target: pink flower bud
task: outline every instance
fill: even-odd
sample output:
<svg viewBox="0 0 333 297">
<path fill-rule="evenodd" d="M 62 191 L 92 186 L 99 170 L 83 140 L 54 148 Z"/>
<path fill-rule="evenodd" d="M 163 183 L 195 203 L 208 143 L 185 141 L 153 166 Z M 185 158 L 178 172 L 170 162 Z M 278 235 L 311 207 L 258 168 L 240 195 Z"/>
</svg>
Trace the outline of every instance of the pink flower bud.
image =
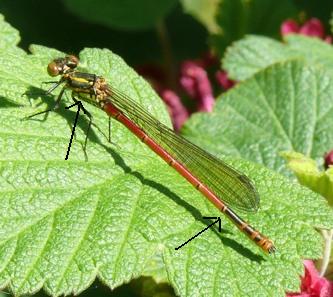
<svg viewBox="0 0 333 297">
<path fill-rule="evenodd" d="M 167 106 L 172 119 L 173 124 L 175 131 L 179 131 L 183 124 L 187 119 L 189 116 L 188 111 L 186 110 L 177 94 L 170 90 L 166 89 L 161 91 L 160 90 L 160 95 Z"/>
<path fill-rule="evenodd" d="M 211 112 L 215 101 L 212 92 L 212 88 L 209 80 L 207 74 L 206 70 L 193 61 L 184 61 L 181 66 L 181 72 L 180 83 L 183 88 L 189 96 L 198 101 L 197 110 Z"/>
<path fill-rule="evenodd" d="M 284 21 L 281 26 L 280 31 L 282 36 L 284 36 L 291 33 L 298 33 L 299 31 L 299 25 L 296 23 L 297 22 L 291 19 L 287 19 L 289 20 Z"/>
<path fill-rule="evenodd" d="M 224 90 L 227 90 L 231 88 L 235 85 L 236 82 L 228 78 L 228 75 L 226 71 L 222 71 L 220 70 L 215 73 L 215 75 L 216 79 L 220 86 L 222 86 Z"/>
<path fill-rule="evenodd" d="M 324 165 L 326 169 L 330 167 L 328 166 L 333 166 L 333 150 L 331 150 L 331 151 L 325 154 L 324 161 Z"/>
<path fill-rule="evenodd" d="M 289 297 L 333 297 L 333 282 L 328 281 L 325 277 L 320 277 L 317 271 L 313 262 L 309 260 L 305 260 L 304 263 L 305 269 L 305 273 L 302 278 L 301 289 L 301 293 L 287 293 L 286 296 Z"/>
<path fill-rule="evenodd" d="M 324 28 L 322 23 L 319 19 L 315 18 L 312 18 L 309 20 L 300 28 L 299 33 L 304 35 L 317 37 L 321 39 L 324 39 Z"/>
</svg>

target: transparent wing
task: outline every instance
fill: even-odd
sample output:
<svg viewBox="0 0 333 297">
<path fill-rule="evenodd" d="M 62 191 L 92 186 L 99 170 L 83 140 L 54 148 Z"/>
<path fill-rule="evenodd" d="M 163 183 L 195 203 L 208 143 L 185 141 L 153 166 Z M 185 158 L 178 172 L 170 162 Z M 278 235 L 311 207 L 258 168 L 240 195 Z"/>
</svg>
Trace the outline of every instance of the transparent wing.
<svg viewBox="0 0 333 297">
<path fill-rule="evenodd" d="M 164 149 L 176 160 L 189 170 L 201 183 L 205 185 L 218 197 L 227 205 L 241 210 L 250 211 L 257 211 L 259 204 L 259 196 L 254 186 L 248 177 L 230 166 L 223 161 L 215 157 L 176 133 L 153 117 L 137 103 L 126 95 L 109 85 L 109 101 L 116 107 L 126 116 L 135 123 L 150 137 Z"/>
</svg>

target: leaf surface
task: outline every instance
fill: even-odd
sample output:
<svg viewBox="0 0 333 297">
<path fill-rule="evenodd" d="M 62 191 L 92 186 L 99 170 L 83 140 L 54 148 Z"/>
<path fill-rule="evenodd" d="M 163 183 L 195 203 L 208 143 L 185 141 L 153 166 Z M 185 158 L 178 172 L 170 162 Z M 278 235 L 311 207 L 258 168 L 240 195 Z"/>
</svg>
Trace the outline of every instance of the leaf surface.
<svg viewBox="0 0 333 297">
<path fill-rule="evenodd" d="M 243 39 L 234 43 L 231 47 L 229 47 L 223 60 L 223 68 L 227 71 L 229 76 L 234 79 L 240 81 L 244 80 L 248 78 L 258 71 L 262 70 L 271 65 L 277 63 L 295 59 L 300 59 L 307 62 L 310 65 L 316 65 L 319 67 L 324 69 L 333 75 L 333 50 L 331 45 L 317 38 L 303 36 L 301 35 L 290 34 L 285 37 L 286 43 L 282 43 L 267 37 L 250 35 Z"/>
</svg>

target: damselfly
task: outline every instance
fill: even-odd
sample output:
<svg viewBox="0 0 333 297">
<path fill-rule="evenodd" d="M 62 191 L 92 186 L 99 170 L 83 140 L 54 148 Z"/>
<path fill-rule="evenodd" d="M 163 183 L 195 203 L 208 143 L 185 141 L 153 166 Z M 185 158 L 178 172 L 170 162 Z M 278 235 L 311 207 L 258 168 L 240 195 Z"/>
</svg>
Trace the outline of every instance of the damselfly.
<svg viewBox="0 0 333 297">
<path fill-rule="evenodd" d="M 229 206 L 246 211 L 256 211 L 259 206 L 259 196 L 254 186 L 248 177 L 179 135 L 156 119 L 132 99 L 107 83 L 103 77 L 88 73 L 76 71 L 79 59 L 72 55 L 62 58 L 58 58 L 49 63 L 47 69 L 50 76 L 54 77 L 59 75 L 62 77 L 46 93 L 50 93 L 59 86 L 64 85 L 56 101 L 57 107 L 66 89 L 72 90 L 72 96 L 74 100 L 80 99 L 105 111 L 110 117 L 114 118 L 125 126 L 152 150 L 179 173 L 233 222 L 237 227 L 266 252 L 274 253 L 276 249 L 272 241 L 251 226 L 238 216 Z"/>
</svg>

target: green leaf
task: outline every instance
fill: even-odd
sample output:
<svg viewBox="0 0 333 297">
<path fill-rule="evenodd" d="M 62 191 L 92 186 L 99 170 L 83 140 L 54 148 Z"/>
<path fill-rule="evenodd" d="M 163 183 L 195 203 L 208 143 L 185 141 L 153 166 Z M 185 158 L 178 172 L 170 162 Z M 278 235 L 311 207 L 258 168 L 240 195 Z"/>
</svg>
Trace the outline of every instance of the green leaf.
<svg viewBox="0 0 333 297">
<path fill-rule="evenodd" d="M 0 50 L 4 52 L 7 51 L 15 52 L 18 55 L 24 54 L 24 51 L 18 48 L 17 45 L 20 41 L 19 32 L 9 24 L 8 23 L 4 21 L 4 16 L 0 14 L 0 33 L 1 37 L 0 46 Z"/>
<path fill-rule="evenodd" d="M 288 167 L 296 176 L 300 184 L 301 184 L 309 188 L 315 192 L 320 194 L 325 197 L 331 206 L 333 206 L 333 166 L 324 171 L 320 171 L 316 163 L 313 159 L 307 157 L 302 154 L 295 152 L 282 152 L 281 155 L 287 161 Z"/>
<path fill-rule="evenodd" d="M 273 64 L 297 58 L 305 60 L 308 64 L 314 64 L 324 68 L 328 71 L 333 74 L 333 49 L 331 45 L 316 38 L 299 35 L 290 34 L 285 37 L 286 43 L 282 43 L 266 37 L 258 36 L 248 36 L 229 47 L 223 60 L 223 68 L 227 71 L 229 76 L 236 80 L 243 80 L 251 76 L 255 73 Z"/>
<path fill-rule="evenodd" d="M 216 16 L 221 0 L 182 0 L 180 1 L 182 4 L 185 12 L 190 14 L 204 25 L 210 33 L 218 34 L 221 30 L 216 21 Z"/>
<path fill-rule="evenodd" d="M 296 58 L 296 54 L 283 44 L 273 39 L 262 36 L 248 36 L 236 42 L 228 48 L 222 61 L 223 68 L 228 72 L 228 76 L 233 79 L 239 81 L 245 80 L 257 72 L 267 67 L 272 64 L 287 60 L 287 59 Z"/>
<path fill-rule="evenodd" d="M 292 1 L 285 0 L 281 1 L 267 0 L 254 0 L 250 1 L 244 0 L 226 0 L 222 1 L 217 13 L 217 23 L 222 30 L 221 34 L 217 34 L 212 37 L 212 44 L 221 57 L 225 50 L 225 48 L 235 41 L 241 38 L 246 34 L 262 34 L 268 36 L 279 36 L 280 27 L 282 22 L 286 19 L 297 14 L 297 10 Z"/>
<path fill-rule="evenodd" d="M 274 241 L 279 251 L 273 256 L 265 255 L 231 223 L 223 217 L 223 233 L 210 229 L 180 249 L 174 249 L 210 224 L 201 216 L 221 216 L 219 212 L 169 166 L 160 159 L 116 121 L 112 121 L 112 140 L 116 145 L 110 144 L 95 126 L 89 135 L 86 160 L 82 147 L 88 122 L 84 116 L 80 116 L 69 159 L 64 161 L 75 113 L 64 109 L 69 103 L 65 98 L 57 113 L 50 113 L 45 119 L 42 115 L 29 120 L 21 120 L 25 116 L 54 104 L 55 96 L 45 96 L 39 82 L 48 80 L 45 69 L 45 62 L 49 57 L 58 55 L 58 51 L 33 46 L 34 55 L 17 56 L 0 50 L 1 97 L 17 105 L 0 109 L 0 204 L 0 287 L 8 286 L 16 295 L 30 294 L 42 288 L 52 295 L 77 294 L 87 288 L 96 277 L 112 288 L 122 284 L 149 271 L 154 278 L 156 265 L 150 270 L 153 259 L 162 255 L 164 268 L 170 282 L 180 296 L 285 296 L 285 291 L 297 291 L 299 286 L 299 276 L 303 271 L 302 258 L 317 258 L 321 255 L 322 240 L 315 228 L 333 228 L 333 214 L 324 199 L 308 190 L 261 166 L 246 161 L 225 159 L 229 163 L 245 173 L 253 180 L 261 196 L 261 206 L 257 214 L 247 213 L 241 215 Z M 104 76 L 110 83 L 138 101 L 163 122 L 170 125 L 164 106 L 149 85 L 119 58 L 108 50 L 86 49 L 81 54 L 81 69 Z M 107 133 L 108 122 L 105 113 L 86 104 L 84 105 L 93 115 L 95 125 Z M 205 132 L 202 136 L 209 142 L 215 141 Z M 24 90 L 28 92 L 26 96 L 20 96 Z"/>
<path fill-rule="evenodd" d="M 333 73 L 333 50 L 332 45 L 318 38 L 299 35 L 290 34 L 285 37 L 286 42 L 290 49 L 296 52 L 302 58 L 310 63 L 312 63 L 324 68 L 332 73 Z"/>
<path fill-rule="evenodd" d="M 105 25 L 114 28 L 123 29 L 140 30 L 155 27 L 157 23 L 167 15 L 176 4 L 176 0 L 165 0 L 161 1 L 147 0 L 139 0 L 141 1 L 133 0 L 120 1 L 114 0 L 97 0 L 93 1 L 85 0 L 63 0 L 64 3 L 69 10 L 87 21 Z"/>
<path fill-rule="evenodd" d="M 1 51 L 3 51 L 7 49 L 9 46 L 9 48 L 17 45 L 17 44 L 20 40 L 18 31 L 5 22 L 4 19 L 3 15 L 0 15 L 0 24 L 1 24 L 0 28 L 1 36 L 3 36 L 3 38 L 1 40 L 0 47 Z"/>
<path fill-rule="evenodd" d="M 263 164 L 268 167 L 285 174 L 291 175 L 285 167 L 283 160 L 278 153 L 282 151 L 297 151 L 316 159 L 322 157 L 326 151 L 333 147 L 333 135 L 331 131 L 333 120 L 331 113 L 333 106 L 333 79 L 329 74 L 321 69 L 305 65 L 303 61 L 291 61 L 284 63 L 278 63 L 256 74 L 219 98 L 212 114 L 196 114 L 188 122 L 183 132 L 189 139 L 217 154 L 223 154 L 243 157 L 251 161 Z"/>
</svg>

